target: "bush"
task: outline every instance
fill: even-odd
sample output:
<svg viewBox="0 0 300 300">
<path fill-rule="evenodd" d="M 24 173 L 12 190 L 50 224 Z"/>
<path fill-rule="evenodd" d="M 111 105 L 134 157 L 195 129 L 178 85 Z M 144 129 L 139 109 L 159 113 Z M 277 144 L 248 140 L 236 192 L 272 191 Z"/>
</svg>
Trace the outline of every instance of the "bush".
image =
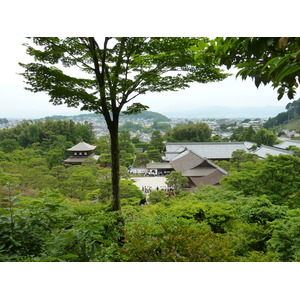
<svg viewBox="0 0 300 300">
<path fill-rule="evenodd" d="M 121 253 L 121 261 L 140 262 L 209 262 L 234 261 L 239 260 L 234 256 L 235 250 L 231 245 L 235 244 L 230 242 L 231 237 L 224 236 L 220 234 L 213 233 L 207 225 L 203 224 L 197 224 L 195 221 L 178 218 L 168 215 L 163 216 L 155 215 L 154 216 L 135 220 L 126 226 L 125 243 L 120 251 Z"/>
<path fill-rule="evenodd" d="M 267 247 L 270 252 L 274 253 L 279 260 L 286 262 L 295 261 L 300 262 L 300 226 L 299 228 L 300 220 L 300 210 L 298 209 L 296 210 L 290 211 L 289 215 L 284 219 L 279 219 L 273 222 L 273 226 L 272 227 L 273 231 L 271 239 L 267 243 Z"/>
<path fill-rule="evenodd" d="M 152 204 L 158 203 L 166 200 L 169 198 L 165 191 L 161 190 L 155 191 L 155 190 L 150 193 L 148 198 L 148 202 Z"/>
</svg>

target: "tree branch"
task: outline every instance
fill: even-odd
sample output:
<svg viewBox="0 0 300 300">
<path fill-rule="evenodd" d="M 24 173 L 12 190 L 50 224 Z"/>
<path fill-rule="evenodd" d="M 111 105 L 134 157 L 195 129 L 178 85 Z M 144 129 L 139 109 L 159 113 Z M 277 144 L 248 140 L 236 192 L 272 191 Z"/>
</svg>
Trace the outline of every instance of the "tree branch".
<svg viewBox="0 0 300 300">
<path fill-rule="evenodd" d="M 106 120 L 108 126 L 110 126 L 112 120 L 111 119 L 109 110 L 107 106 L 106 99 L 105 84 L 105 80 L 104 76 L 105 68 L 106 53 L 107 45 L 109 38 L 105 38 L 104 45 L 103 54 L 101 57 L 102 70 L 100 73 L 100 68 L 99 61 L 97 55 L 97 48 L 99 51 L 99 47 L 96 41 L 93 37 L 89 37 L 89 47 L 90 51 L 94 64 L 95 68 L 94 70 L 98 84 L 99 88 L 101 104 L 101 109 L 102 113 Z"/>
</svg>

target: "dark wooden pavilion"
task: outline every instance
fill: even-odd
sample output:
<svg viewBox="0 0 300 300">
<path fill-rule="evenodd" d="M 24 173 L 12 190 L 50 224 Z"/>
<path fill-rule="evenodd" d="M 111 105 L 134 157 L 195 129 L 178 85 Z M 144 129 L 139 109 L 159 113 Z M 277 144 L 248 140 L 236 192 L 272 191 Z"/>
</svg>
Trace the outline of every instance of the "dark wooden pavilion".
<svg viewBox="0 0 300 300">
<path fill-rule="evenodd" d="M 65 164 L 78 165 L 82 164 L 82 162 L 88 158 L 93 158 L 96 160 L 98 160 L 100 156 L 94 154 L 94 149 L 95 151 L 96 147 L 97 146 L 91 145 L 82 141 L 76 145 L 66 150 L 70 153 L 70 157 L 64 161 Z"/>
</svg>

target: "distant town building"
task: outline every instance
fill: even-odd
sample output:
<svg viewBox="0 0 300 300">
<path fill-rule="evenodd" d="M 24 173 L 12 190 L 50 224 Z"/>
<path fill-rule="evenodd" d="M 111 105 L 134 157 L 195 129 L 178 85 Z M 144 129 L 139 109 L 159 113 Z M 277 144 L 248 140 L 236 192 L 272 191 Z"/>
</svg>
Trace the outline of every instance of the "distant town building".
<svg viewBox="0 0 300 300">
<path fill-rule="evenodd" d="M 95 151 L 96 147 L 97 146 L 91 145 L 82 141 L 76 145 L 66 150 L 70 152 L 70 157 L 64 161 L 65 164 L 78 165 L 82 164 L 82 162 L 88 158 L 93 158 L 97 161 L 98 160 L 100 156 L 94 154 L 94 149 Z"/>
</svg>

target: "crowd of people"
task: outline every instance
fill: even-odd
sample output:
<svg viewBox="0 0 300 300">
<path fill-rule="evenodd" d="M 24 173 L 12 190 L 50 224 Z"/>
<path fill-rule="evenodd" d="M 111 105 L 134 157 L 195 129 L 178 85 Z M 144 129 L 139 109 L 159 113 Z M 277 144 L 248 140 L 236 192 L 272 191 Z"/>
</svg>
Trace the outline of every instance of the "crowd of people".
<svg viewBox="0 0 300 300">
<path fill-rule="evenodd" d="M 170 174 L 170 171 L 156 171 L 154 170 L 150 171 L 146 169 L 137 169 L 129 167 L 128 166 L 127 172 L 134 175 L 141 175 L 149 177 L 161 176 L 165 176 Z"/>
<path fill-rule="evenodd" d="M 150 186 L 142 186 L 142 192 L 147 193 L 145 194 L 151 193 L 153 190 L 158 190 L 156 191 L 162 190 L 168 192 L 173 192 L 173 187 L 163 186 L 158 187 L 160 186 L 158 186 L 154 189 Z"/>
</svg>

